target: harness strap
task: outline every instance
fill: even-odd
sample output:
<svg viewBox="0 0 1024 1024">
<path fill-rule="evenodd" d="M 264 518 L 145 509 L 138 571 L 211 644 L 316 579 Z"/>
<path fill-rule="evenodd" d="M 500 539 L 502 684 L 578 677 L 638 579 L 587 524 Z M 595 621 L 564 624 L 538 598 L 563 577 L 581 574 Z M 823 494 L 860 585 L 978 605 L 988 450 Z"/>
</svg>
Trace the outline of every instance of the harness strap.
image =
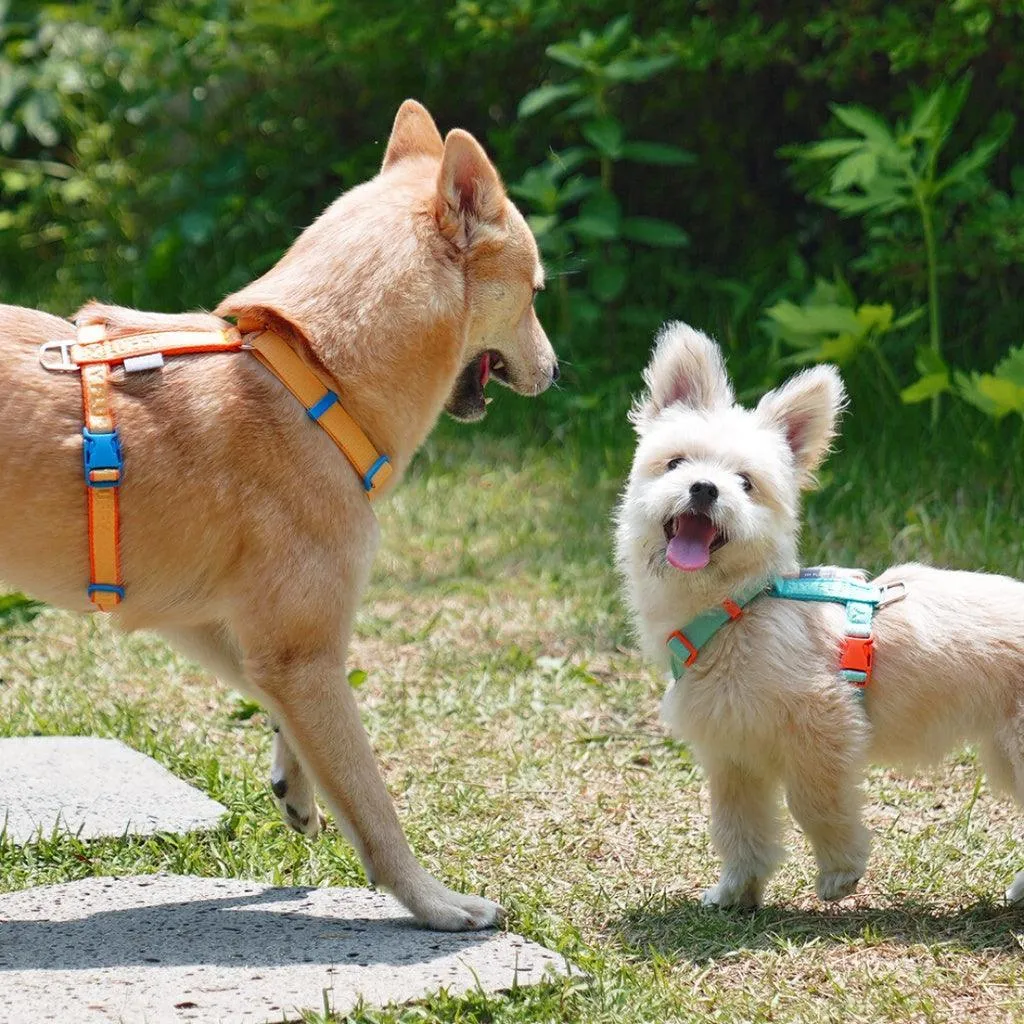
<svg viewBox="0 0 1024 1024">
<path fill-rule="evenodd" d="M 165 356 L 239 351 L 247 347 L 238 328 L 230 327 L 212 331 L 150 331 L 117 338 L 107 338 L 105 324 L 85 324 L 77 327 L 75 341 L 49 341 L 40 348 L 40 364 L 47 370 L 81 371 L 83 405 L 83 470 L 87 495 L 89 570 L 88 596 L 101 611 L 111 611 L 126 597 L 120 558 L 119 492 L 125 470 L 110 390 L 110 368 L 122 364 L 127 372 L 161 367 Z M 265 331 L 256 336 L 251 345 L 254 355 L 300 400 L 311 419 L 326 431 L 357 472 L 371 501 L 393 471 L 388 456 L 379 452 L 340 404 L 338 396 L 309 365 L 279 336 Z"/>
<path fill-rule="evenodd" d="M 352 418 L 340 404 L 338 396 L 286 341 L 273 332 L 264 331 L 250 340 L 249 344 L 255 356 L 280 380 L 305 408 L 309 417 L 321 427 L 341 450 L 360 476 L 364 489 L 371 500 L 391 475 L 392 469 L 388 456 L 379 452 Z"/>
<path fill-rule="evenodd" d="M 861 571 L 828 567 L 801 570 L 799 576 L 775 577 L 768 586 L 749 591 L 695 618 L 682 630 L 675 631 L 666 639 L 673 676 L 677 680 L 694 664 L 700 650 L 725 624 L 740 617 L 744 606 L 760 595 L 789 600 L 838 603 L 844 605 L 845 615 L 844 637 L 839 660 L 839 670 L 843 679 L 852 684 L 856 696 L 862 701 L 873 671 L 874 655 L 872 624 L 875 611 L 883 605 L 902 598 L 905 590 L 902 584 L 889 584 L 885 590 L 867 582 L 866 574 Z M 893 597 L 886 592 L 891 588 L 899 590 L 899 596 Z"/>
</svg>

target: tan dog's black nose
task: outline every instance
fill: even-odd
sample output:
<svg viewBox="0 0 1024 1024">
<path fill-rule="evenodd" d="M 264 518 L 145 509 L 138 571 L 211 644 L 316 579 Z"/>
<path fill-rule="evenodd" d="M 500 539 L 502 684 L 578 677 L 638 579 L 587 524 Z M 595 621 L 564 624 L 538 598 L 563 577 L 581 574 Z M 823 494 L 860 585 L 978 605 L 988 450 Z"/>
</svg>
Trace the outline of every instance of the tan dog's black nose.
<svg viewBox="0 0 1024 1024">
<path fill-rule="evenodd" d="M 558 362 L 555 362 L 552 367 L 551 376 L 552 384 L 558 381 L 560 377 L 560 368 Z"/>
</svg>

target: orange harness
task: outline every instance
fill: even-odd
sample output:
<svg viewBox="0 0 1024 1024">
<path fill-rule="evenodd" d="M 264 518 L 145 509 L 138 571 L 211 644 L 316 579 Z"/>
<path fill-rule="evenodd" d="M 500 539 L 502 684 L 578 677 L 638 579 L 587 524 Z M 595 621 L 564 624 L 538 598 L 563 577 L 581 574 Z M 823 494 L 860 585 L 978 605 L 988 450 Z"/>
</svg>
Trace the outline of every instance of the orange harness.
<svg viewBox="0 0 1024 1024">
<path fill-rule="evenodd" d="M 78 326 L 76 341 L 50 341 L 40 348 L 40 363 L 46 370 L 81 371 L 83 404 L 83 463 L 87 500 L 90 577 L 87 590 L 91 600 L 101 611 L 111 611 L 126 597 L 120 557 L 119 498 L 124 475 L 124 463 L 110 392 L 111 369 L 121 364 L 126 372 L 161 368 L 166 356 L 251 351 L 306 408 L 307 415 L 329 435 L 361 478 L 366 495 L 372 500 L 391 474 L 390 458 L 379 452 L 339 402 L 338 394 L 279 336 L 267 330 L 244 338 L 237 328 L 227 327 L 218 331 L 153 331 L 108 340 L 104 323 Z"/>
</svg>

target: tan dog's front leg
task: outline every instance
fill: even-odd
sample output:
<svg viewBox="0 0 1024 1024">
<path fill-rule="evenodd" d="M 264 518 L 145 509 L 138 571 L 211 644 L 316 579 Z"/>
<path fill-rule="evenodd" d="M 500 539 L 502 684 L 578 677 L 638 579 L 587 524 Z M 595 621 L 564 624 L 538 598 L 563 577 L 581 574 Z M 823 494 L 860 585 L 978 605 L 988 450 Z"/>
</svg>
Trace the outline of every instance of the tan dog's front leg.
<svg viewBox="0 0 1024 1024">
<path fill-rule="evenodd" d="M 315 788 L 275 721 L 274 726 L 271 775 L 271 789 L 280 813 L 285 822 L 298 832 L 312 839 L 325 827 L 326 820 L 315 799 Z"/>
<path fill-rule="evenodd" d="M 703 894 L 701 902 L 707 906 L 732 907 L 755 907 L 760 904 L 765 883 L 784 855 L 778 841 L 779 824 L 776 782 L 767 773 L 732 761 L 705 762 L 709 778 L 711 801 L 711 839 L 723 863 L 719 882 Z"/>
<path fill-rule="evenodd" d="M 296 752 L 362 859 L 369 881 L 391 891 L 425 926 L 443 930 L 468 930 L 491 926 L 501 918 L 501 908 L 487 899 L 455 893 L 428 874 L 411 853 L 360 720 L 353 692 L 346 682 L 343 656 L 337 647 L 301 654 L 294 643 L 283 642 L 268 648 L 265 637 L 246 660 L 251 682 L 264 694 L 291 750 Z"/>
</svg>

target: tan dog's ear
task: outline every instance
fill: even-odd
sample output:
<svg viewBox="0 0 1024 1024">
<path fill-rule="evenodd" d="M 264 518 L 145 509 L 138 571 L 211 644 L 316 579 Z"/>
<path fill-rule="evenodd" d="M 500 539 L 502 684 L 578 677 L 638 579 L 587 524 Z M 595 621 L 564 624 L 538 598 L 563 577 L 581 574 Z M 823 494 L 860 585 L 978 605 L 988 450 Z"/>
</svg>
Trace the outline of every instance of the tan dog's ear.
<svg viewBox="0 0 1024 1024">
<path fill-rule="evenodd" d="M 711 409 L 734 404 L 734 397 L 719 347 L 704 334 L 681 322 L 671 322 L 664 325 L 656 339 L 654 354 L 642 375 L 648 390 L 634 404 L 628 417 L 640 434 L 663 409 L 677 403 L 693 409 Z"/>
<path fill-rule="evenodd" d="M 482 231 L 502 227 L 506 217 L 505 191 L 498 172 L 482 148 L 472 135 L 460 129 L 454 129 L 446 136 L 437 189 L 437 220 L 443 234 L 463 247 L 476 240 Z"/>
<path fill-rule="evenodd" d="M 412 99 L 406 99 L 397 112 L 383 161 L 381 171 L 386 170 L 403 159 L 412 156 L 428 156 L 440 159 L 444 151 L 444 143 L 435 123 L 430 114 L 423 105 Z"/>
<path fill-rule="evenodd" d="M 756 415 L 766 425 L 782 431 L 793 454 L 802 487 L 807 487 L 814 483 L 814 474 L 828 452 L 831 440 L 835 435 L 838 418 L 846 403 L 846 392 L 838 370 L 833 365 L 819 365 L 798 374 L 764 396 L 756 407 Z"/>
</svg>

